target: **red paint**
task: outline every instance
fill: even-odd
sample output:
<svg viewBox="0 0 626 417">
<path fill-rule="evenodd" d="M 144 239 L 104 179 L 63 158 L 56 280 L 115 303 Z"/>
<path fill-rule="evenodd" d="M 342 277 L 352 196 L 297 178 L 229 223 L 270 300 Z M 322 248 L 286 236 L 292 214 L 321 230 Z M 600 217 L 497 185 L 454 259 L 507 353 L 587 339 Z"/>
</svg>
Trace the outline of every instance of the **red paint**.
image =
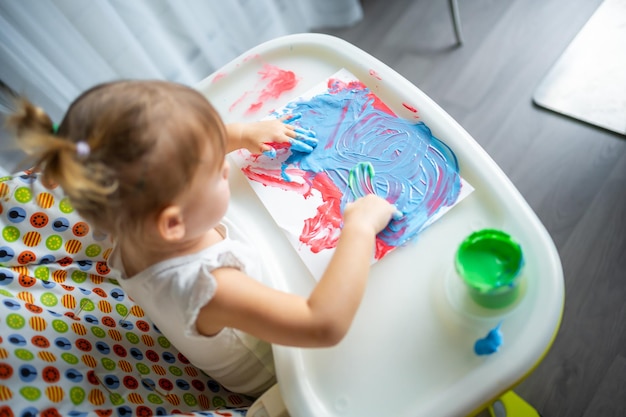
<svg viewBox="0 0 626 417">
<path fill-rule="evenodd" d="M 243 62 L 247 62 L 254 59 L 260 58 L 260 55 L 258 54 L 254 54 L 252 55 L 246 56 L 243 60 Z"/>
<path fill-rule="evenodd" d="M 370 69 L 369 72 L 370 75 L 375 78 L 379 80 L 382 80 L 381 76 L 374 70 L 372 69 Z"/>
<path fill-rule="evenodd" d="M 263 68 L 263 70 L 259 72 L 262 80 L 267 80 L 267 86 L 261 93 L 259 96 L 262 101 L 269 98 L 277 98 L 285 92 L 293 89 L 297 84 L 298 80 L 294 72 L 280 69 L 280 68 L 266 64 Z"/>
<path fill-rule="evenodd" d="M 229 108 L 231 112 L 244 101 L 251 98 L 251 103 L 245 113 L 247 116 L 258 112 L 264 105 L 267 100 L 276 99 L 286 92 L 294 89 L 299 81 L 294 72 L 286 70 L 267 64 L 258 72 L 260 78 L 255 89 L 243 93 L 238 99 L 233 102 Z M 259 57 L 257 54 L 244 59 L 247 60 Z"/>
<path fill-rule="evenodd" d="M 301 242 L 309 246 L 312 253 L 318 253 L 322 250 L 336 248 L 343 222 L 343 217 L 341 211 L 341 205 L 342 193 L 336 186 L 324 171 L 315 175 L 312 182 L 312 187 L 320 192 L 322 196 L 323 203 L 317 207 L 317 214 L 312 218 L 306 219 L 304 225 L 300 238 Z M 390 246 L 382 240 L 377 237 L 375 248 L 375 259 L 382 259 L 386 254 L 395 249 L 395 246 Z"/>
<path fill-rule="evenodd" d="M 252 93 L 249 92 L 245 92 L 242 96 L 233 102 L 229 108 L 229 111 L 233 111 L 235 107 L 236 107 L 243 101 Z"/>
<path fill-rule="evenodd" d="M 271 147 L 275 150 L 277 151 L 283 149 L 289 149 L 292 145 L 288 142 L 265 142 L 263 143 Z M 256 154 L 256 158 L 252 159 L 254 162 L 260 155 L 261 154 Z M 250 156 L 255 156 L 254 154 Z"/>
<path fill-rule="evenodd" d="M 385 255 L 396 248 L 397 247 L 389 245 L 382 240 L 378 238 L 377 237 L 376 242 L 375 259 L 378 260 L 382 259 Z"/>
<path fill-rule="evenodd" d="M 261 76 L 261 80 L 265 81 L 266 85 L 259 94 L 258 101 L 252 104 L 248 109 L 246 113 L 253 113 L 259 110 L 268 99 L 274 99 L 278 98 L 284 93 L 294 89 L 298 82 L 298 79 L 293 71 L 284 70 L 266 63 L 263 68 L 259 73 Z"/>
<path fill-rule="evenodd" d="M 436 183 L 431 186 L 432 191 L 435 195 L 428 203 L 426 206 L 429 216 L 433 215 L 440 207 L 443 207 L 448 193 L 446 189 L 446 184 L 444 180 L 445 175 L 441 166 L 437 164 L 437 172 Z"/>
<path fill-rule="evenodd" d="M 393 116 L 396 116 L 394 112 L 378 97 L 372 92 L 370 91 L 369 95 L 367 96 L 373 100 L 373 107 L 381 111 Z"/>
<path fill-rule="evenodd" d="M 330 78 L 327 83 L 328 91 L 331 94 L 335 94 L 341 91 L 348 89 L 362 90 L 367 87 L 360 81 L 356 80 L 357 81 L 351 81 L 347 83 L 343 81 L 338 79 Z"/>
<path fill-rule="evenodd" d="M 416 108 L 406 103 L 402 103 L 403 106 L 409 110 L 414 113 L 416 113 L 419 111 Z"/>
<path fill-rule="evenodd" d="M 317 174 L 313 177 L 312 186 L 321 193 L 323 202 L 317 209 L 317 213 L 314 217 L 305 220 L 303 229 L 300 237 L 300 241 L 309 246 L 312 253 L 317 253 L 325 249 L 330 249 L 336 247 L 339 238 L 341 225 L 342 225 L 341 204 L 342 193 L 324 171 Z"/>
<path fill-rule="evenodd" d="M 341 91 L 346 90 L 366 90 L 367 86 L 360 81 L 351 81 L 347 83 L 341 80 L 337 79 L 329 79 L 328 84 L 328 90 L 330 94 L 335 94 Z M 372 100 L 372 106 L 378 110 L 382 111 L 393 116 L 396 116 L 394 112 L 377 96 L 371 91 L 366 96 Z"/>
<path fill-rule="evenodd" d="M 227 76 L 227 74 L 225 73 L 217 73 L 213 78 L 212 83 L 214 83 L 223 78 Z"/>
<path fill-rule="evenodd" d="M 343 221 L 341 206 L 342 192 L 336 186 L 325 172 L 315 174 L 297 169 L 291 169 L 286 172 L 290 177 L 298 177 L 304 179 L 304 183 L 284 181 L 281 170 L 276 168 L 272 170 L 260 168 L 256 172 L 253 166 L 249 165 L 242 168 L 242 172 L 250 179 L 267 186 L 273 186 L 286 191 L 296 192 L 306 198 L 312 196 L 312 189 L 316 190 L 321 194 L 322 202 L 317 208 L 315 216 L 304 220 L 303 228 L 299 238 L 300 242 L 308 246 L 313 253 L 318 253 L 324 250 L 336 248 L 338 242 Z M 375 259 L 380 259 L 395 248 L 377 238 L 375 250 Z"/>
<path fill-rule="evenodd" d="M 257 111 L 263 106 L 263 104 L 262 102 L 259 102 L 251 104 L 246 112 L 247 114 L 256 112 Z"/>
<path fill-rule="evenodd" d="M 282 173 L 280 169 L 276 169 L 272 170 L 260 168 L 258 171 L 253 170 L 253 166 L 249 165 L 241 168 L 243 173 L 250 179 L 258 182 L 266 186 L 273 186 L 282 190 L 295 192 L 302 195 L 306 198 L 311 195 L 311 185 L 306 183 L 290 182 L 284 180 L 281 175 Z M 302 177 L 305 175 L 305 171 L 297 169 L 289 169 L 286 173 L 292 177 Z"/>
<path fill-rule="evenodd" d="M 323 203 L 318 206 L 315 217 L 304 220 L 303 230 L 300 235 L 299 240 L 308 246 L 313 253 L 318 253 L 322 250 L 336 248 L 342 224 L 341 203 L 342 193 L 336 186 L 325 172 L 315 174 L 297 169 L 292 169 L 285 172 L 291 177 L 298 177 L 304 179 L 304 183 L 284 181 L 281 169 L 266 169 L 260 168 L 256 172 L 253 166 L 249 165 L 242 168 L 242 172 L 250 179 L 258 182 L 266 186 L 273 186 L 286 191 L 296 192 L 306 198 L 311 197 L 313 188 L 320 192 Z"/>
<path fill-rule="evenodd" d="M 334 144 L 337 137 L 337 134 L 339 130 L 345 119 L 347 113 L 349 109 L 349 104 L 346 104 L 342 109 L 341 115 L 331 135 L 330 135 L 326 145 L 325 144 L 325 149 L 330 149 Z"/>
</svg>

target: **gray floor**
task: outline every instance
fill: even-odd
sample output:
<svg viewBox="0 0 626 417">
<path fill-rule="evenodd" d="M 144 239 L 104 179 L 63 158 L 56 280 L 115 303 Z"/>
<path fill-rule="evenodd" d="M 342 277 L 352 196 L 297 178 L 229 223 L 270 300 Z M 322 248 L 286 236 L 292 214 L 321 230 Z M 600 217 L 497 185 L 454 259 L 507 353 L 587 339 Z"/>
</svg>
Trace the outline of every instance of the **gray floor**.
<svg viewBox="0 0 626 417">
<path fill-rule="evenodd" d="M 626 138 L 532 105 L 533 92 L 553 64 L 600 4 L 602 0 L 458 0 L 465 43 L 457 49 L 447 0 L 363 0 L 365 19 L 353 28 L 320 31 L 344 38 L 387 64 L 418 86 L 455 118 L 485 149 L 508 175 L 546 226 L 558 248 L 565 274 L 566 302 L 562 324 L 552 349 L 535 371 L 515 389 L 545 417 L 587 417 L 626 416 Z"/>
</svg>

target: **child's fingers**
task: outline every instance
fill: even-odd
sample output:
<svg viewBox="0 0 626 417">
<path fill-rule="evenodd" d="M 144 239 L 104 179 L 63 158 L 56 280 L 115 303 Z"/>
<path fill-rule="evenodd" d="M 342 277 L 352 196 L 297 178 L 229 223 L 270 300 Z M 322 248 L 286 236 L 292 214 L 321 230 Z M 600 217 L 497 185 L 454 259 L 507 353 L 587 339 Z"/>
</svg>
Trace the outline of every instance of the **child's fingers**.
<svg viewBox="0 0 626 417">
<path fill-rule="evenodd" d="M 295 127 L 291 125 L 285 125 L 287 124 L 283 125 L 285 129 L 285 135 L 290 138 L 296 138 L 298 135 L 295 130 Z"/>
<path fill-rule="evenodd" d="M 318 141 L 316 138 L 307 136 L 297 135 L 294 139 L 299 141 L 313 148 L 317 147 L 318 143 Z"/>
<path fill-rule="evenodd" d="M 292 122 L 301 118 L 301 114 L 289 114 L 276 119 L 281 122 L 283 129 L 277 129 L 276 125 L 268 124 L 267 127 L 273 129 L 260 146 L 260 152 L 271 158 L 276 157 L 276 153 L 277 145 L 283 144 L 288 144 L 292 151 L 304 153 L 311 153 L 318 144 L 318 140 L 314 131 L 300 127 L 302 126 L 291 125 Z M 280 148 L 283 146 L 277 146 Z"/>
<path fill-rule="evenodd" d="M 297 120 L 301 118 L 302 116 L 303 115 L 299 113 L 296 113 L 292 114 L 288 114 L 284 116 L 283 115 L 280 119 L 283 123 L 288 124 Z"/>
<path fill-rule="evenodd" d="M 303 141 L 296 139 L 290 139 L 289 143 L 291 144 L 291 149 L 292 151 L 296 151 L 304 153 L 310 153 L 312 152 L 314 148 Z"/>
<path fill-rule="evenodd" d="M 262 144 L 261 147 L 261 151 L 264 155 L 269 157 L 270 158 L 275 158 L 277 153 L 276 154 L 276 149 L 271 146 L 267 144 Z"/>
<path fill-rule="evenodd" d="M 318 140 L 316 136 L 315 132 L 297 127 L 287 125 L 288 128 L 284 134 L 288 137 L 284 140 L 291 143 L 291 139 L 302 142 L 313 148 L 315 148 L 318 144 Z"/>
<path fill-rule="evenodd" d="M 286 126 L 289 129 L 287 135 L 294 140 L 305 144 L 312 149 L 317 146 L 318 142 L 315 131 L 303 128 L 299 126 L 294 126 L 290 124 L 294 121 L 300 119 L 302 115 L 298 113 L 292 114 L 281 117 L 280 119 Z M 302 146 L 303 152 L 309 152 L 308 148 Z M 294 141 L 290 140 L 292 147 Z M 297 143 L 295 147 L 300 147 Z"/>
<path fill-rule="evenodd" d="M 302 136 L 305 136 L 311 138 L 316 138 L 316 133 L 312 130 L 305 129 L 300 127 L 294 127 L 294 131 Z"/>
</svg>

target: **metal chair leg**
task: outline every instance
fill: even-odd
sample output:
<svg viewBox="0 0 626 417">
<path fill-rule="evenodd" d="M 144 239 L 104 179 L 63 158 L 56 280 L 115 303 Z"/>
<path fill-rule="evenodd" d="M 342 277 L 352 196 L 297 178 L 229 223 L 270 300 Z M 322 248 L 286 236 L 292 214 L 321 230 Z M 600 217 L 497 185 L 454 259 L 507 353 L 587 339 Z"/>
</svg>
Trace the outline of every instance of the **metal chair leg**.
<svg viewBox="0 0 626 417">
<path fill-rule="evenodd" d="M 461 26 L 460 16 L 459 11 L 457 0 L 449 0 L 449 5 L 453 22 L 454 29 L 458 45 L 462 45 L 463 41 Z"/>
</svg>

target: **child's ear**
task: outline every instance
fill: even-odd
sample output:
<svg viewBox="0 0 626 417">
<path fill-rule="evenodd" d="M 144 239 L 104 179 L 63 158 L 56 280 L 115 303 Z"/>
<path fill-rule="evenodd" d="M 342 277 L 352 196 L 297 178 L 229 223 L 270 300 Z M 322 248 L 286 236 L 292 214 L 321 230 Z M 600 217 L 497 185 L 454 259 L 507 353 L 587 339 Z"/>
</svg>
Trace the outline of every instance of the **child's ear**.
<svg viewBox="0 0 626 417">
<path fill-rule="evenodd" d="M 181 240 L 185 235 L 186 231 L 181 208 L 176 205 L 171 205 L 161 211 L 157 219 L 157 228 L 162 238 L 167 241 L 171 242 Z"/>
</svg>

